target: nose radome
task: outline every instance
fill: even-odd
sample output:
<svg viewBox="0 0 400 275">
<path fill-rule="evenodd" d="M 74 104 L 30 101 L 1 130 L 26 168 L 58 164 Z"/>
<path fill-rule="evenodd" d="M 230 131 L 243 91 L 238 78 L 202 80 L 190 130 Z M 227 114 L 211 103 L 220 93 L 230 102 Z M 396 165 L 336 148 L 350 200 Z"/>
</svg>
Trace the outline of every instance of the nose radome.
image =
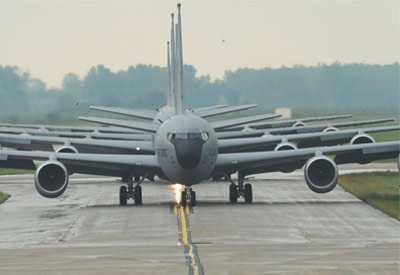
<svg viewBox="0 0 400 275">
<path fill-rule="evenodd" d="M 199 164 L 201 156 L 202 151 L 202 147 L 204 143 L 204 141 L 200 140 L 175 140 L 173 143 L 175 147 L 176 154 L 178 162 L 182 168 L 187 169 L 193 169 Z"/>
</svg>

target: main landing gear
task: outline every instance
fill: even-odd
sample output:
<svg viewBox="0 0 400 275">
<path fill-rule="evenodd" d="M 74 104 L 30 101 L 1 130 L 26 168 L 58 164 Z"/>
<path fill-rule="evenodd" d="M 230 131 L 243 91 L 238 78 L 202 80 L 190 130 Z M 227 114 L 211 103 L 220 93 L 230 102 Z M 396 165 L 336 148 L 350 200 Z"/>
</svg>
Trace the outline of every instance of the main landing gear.
<svg viewBox="0 0 400 275">
<path fill-rule="evenodd" d="M 230 178 L 231 183 L 229 187 L 229 199 L 230 203 L 237 203 L 238 198 L 240 197 L 244 197 L 245 202 L 248 203 L 252 203 L 253 198 L 252 191 L 252 185 L 247 183 L 248 184 L 244 184 L 244 177 L 243 175 L 239 170 L 238 175 L 238 182 L 237 186 Z"/>
<path fill-rule="evenodd" d="M 140 178 L 139 176 L 134 176 L 135 181 L 132 180 L 132 176 L 126 179 L 125 178 L 127 186 L 122 186 L 120 187 L 119 198 L 120 205 L 126 205 L 128 199 L 133 199 L 137 205 L 141 205 L 142 203 L 142 189 L 140 185 L 143 181 L 145 177 Z"/>
<path fill-rule="evenodd" d="M 192 207 L 196 205 L 196 195 L 195 190 L 194 192 L 190 186 L 185 186 L 185 190 L 181 192 L 181 204 L 182 206 L 186 206 L 187 204 L 188 201 Z"/>
</svg>

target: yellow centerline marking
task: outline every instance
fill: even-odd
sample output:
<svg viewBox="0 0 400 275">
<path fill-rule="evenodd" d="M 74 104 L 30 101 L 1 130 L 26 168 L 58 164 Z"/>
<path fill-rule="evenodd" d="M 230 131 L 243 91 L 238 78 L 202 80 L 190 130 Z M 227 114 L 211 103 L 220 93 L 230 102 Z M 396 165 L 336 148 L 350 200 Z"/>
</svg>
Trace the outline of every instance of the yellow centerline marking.
<svg viewBox="0 0 400 275">
<path fill-rule="evenodd" d="M 185 216 L 185 209 L 181 204 L 180 209 L 180 215 L 182 230 L 182 239 L 183 243 L 189 247 L 189 253 L 191 260 L 191 266 L 193 267 L 194 273 L 195 275 L 199 275 L 199 268 L 197 264 L 196 265 L 196 260 L 194 255 L 193 252 L 193 247 L 190 242 L 189 244 L 188 237 L 188 233 L 187 224 Z M 186 206 L 186 213 L 189 214 L 189 206 Z M 175 208 L 174 206 L 174 210 L 175 212 Z"/>
<path fill-rule="evenodd" d="M 187 245 L 189 244 L 187 236 L 187 229 L 186 220 L 184 215 L 184 213 L 185 215 L 183 206 L 180 206 L 181 221 L 182 227 L 182 240 L 185 245 Z"/>
</svg>

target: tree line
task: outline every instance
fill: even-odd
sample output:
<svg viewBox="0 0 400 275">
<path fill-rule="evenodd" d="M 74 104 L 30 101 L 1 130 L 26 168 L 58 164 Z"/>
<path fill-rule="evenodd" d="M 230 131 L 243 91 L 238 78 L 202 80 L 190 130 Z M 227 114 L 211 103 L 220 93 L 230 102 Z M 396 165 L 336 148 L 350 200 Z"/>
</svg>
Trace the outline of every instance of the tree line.
<svg viewBox="0 0 400 275">
<path fill-rule="evenodd" d="M 188 103 L 191 108 L 219 104 L 237 105 L 256 102 L 261 108 L 270 109 L 283 106 L 295 108 L 332 109 L 381 107 L 398 108 L 400 100 L 399 83 L 399 62 L 388 65 L 342 64 L 337 62 L 329 65 L 323 64 L 308 67 L 300 65 L 292 67 L 253 69 L 245 68 L 234 71 L 226 71 L 223 79 L 212 81 L 209 76 L 196 76 L 196 68 L 190 65 L 184 65 L 184 80 Z M 48 88 L 46 83 L 13 66 L 0 66 L 0 117 L 8 116 L 53 113 L 69 114 L 74 115 L 87 112 L 88 105 L 115 106 L 133 108 L 158 108 L 166 105 L 167 77 L 167 68 L 140 64 L 114 73 L 103 65 L 93 66 L 82 79 L 74 73 L 65 74 L 61 88 Z"/>
</svg>

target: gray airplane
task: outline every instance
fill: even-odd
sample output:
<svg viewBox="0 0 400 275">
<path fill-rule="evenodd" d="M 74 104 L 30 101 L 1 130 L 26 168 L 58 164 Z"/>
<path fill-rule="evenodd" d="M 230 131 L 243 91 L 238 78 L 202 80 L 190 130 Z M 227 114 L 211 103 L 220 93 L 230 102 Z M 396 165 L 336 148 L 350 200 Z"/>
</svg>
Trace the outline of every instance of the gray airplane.
<svg viewBox="0 0 400 275">
<path fill-rule="evenodd" d="M 252 152 L 220 153 L 215 126 L 203 119 L 187 111 L 184 92 L 181 21 L 180 5 L 178 3 L 178 23 L 174 25 L 176 32 L 172 37 L 171 41 L 176 42 L 176 49 L 171 46 L 171 60 L 175 61 L 175 72 L 173 76 L 176 81 L 175 114 L 164 121 L 154 131 L 154 140 L 152 144 L 155 155 L 123 154 L 95 154 L 18 151 L 0 150 L 0 167 L 6 167 L 24 169 L 35 169 L 33 160 L 44 161 L 36 168 L 35 177 L 35 187 L 40 194 L 46 197 L 53 198 L 62 195 L 67 188 L 69 176 L 74 173 L 114 176 L 125 178 L 127 186 L 120 187 L 120 204 L 125 205 L 128 199 L 134 199 L 136 204 L 142 204 L 141 184 L 146 176 L 150 174 L 170 182 L 182 184 L 186 187 L 182 194 L 182 205 L 189 201 L 192 205 L 196 205 L 196 194 L 191 187 L 215 175 L 238 173 L 238 182 L 231 182 L 229 189 L 229 199 L 231 203 L 236 203 L 239 197 L 244 197 L 245 202 L 250 203 L 253 197 L 251 184 L 244 182 L 246 176 L 254 174 L 275 171 L 285 171 L 298 169 L 304 166 L 305 181 L 311 190 L 318 193 L 325 193 L 330 191 L 337 185 L 338 169 L 336 165 L 346 163 L 367 163 L 371 161 L 380 159 L 397 158 L 400 162 L 400 141 L 350 145 L 266 152 Z M 143 175 L 139 181 L 133 182 L 132 177 L 137 174 Z M 332 161 L 331 156 L 336 157 Z"/>
</svg>

